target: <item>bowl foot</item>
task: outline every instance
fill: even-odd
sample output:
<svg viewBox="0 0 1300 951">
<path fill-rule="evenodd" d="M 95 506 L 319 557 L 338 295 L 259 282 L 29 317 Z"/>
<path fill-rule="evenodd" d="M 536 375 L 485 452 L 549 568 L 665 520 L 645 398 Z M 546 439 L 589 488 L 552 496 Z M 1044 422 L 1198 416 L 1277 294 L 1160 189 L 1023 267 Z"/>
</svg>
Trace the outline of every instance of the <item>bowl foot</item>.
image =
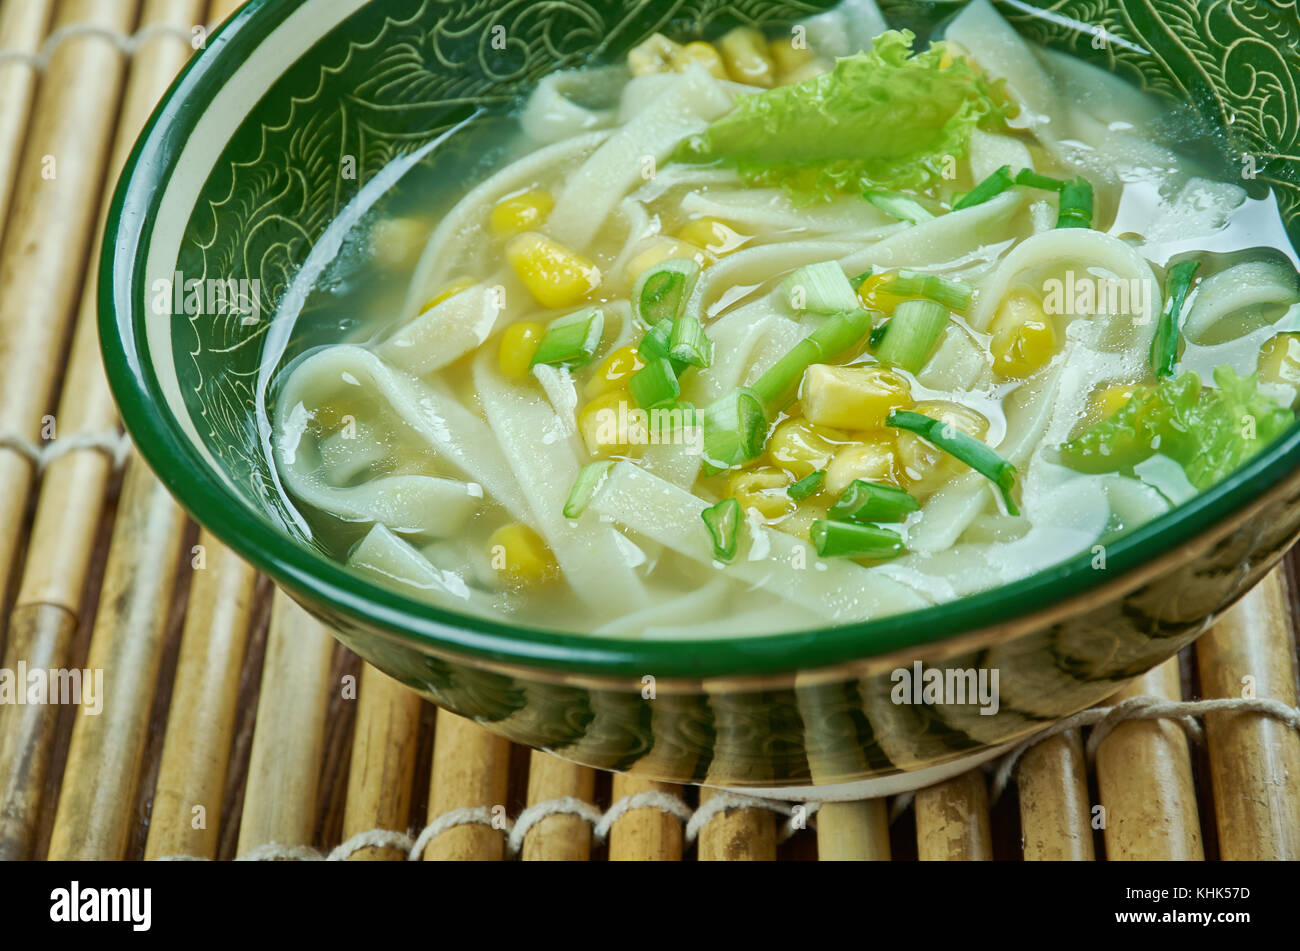
<svg viewBox="0 0 1300 951">
<path fill-rule="evenodd" d="M 977 767 L 1009 751 L 1025 739 L 1021 738 L 1015 741 L 974 752 L 949 762 L 934 766 L 875 778 L 836 784 L 754 788 L 734 787 L 717 787 L 728 792 L 760 798 L 793 802 L 816 801 L 854 801 L 898 795 L 939 783 Z"/>
</svg>

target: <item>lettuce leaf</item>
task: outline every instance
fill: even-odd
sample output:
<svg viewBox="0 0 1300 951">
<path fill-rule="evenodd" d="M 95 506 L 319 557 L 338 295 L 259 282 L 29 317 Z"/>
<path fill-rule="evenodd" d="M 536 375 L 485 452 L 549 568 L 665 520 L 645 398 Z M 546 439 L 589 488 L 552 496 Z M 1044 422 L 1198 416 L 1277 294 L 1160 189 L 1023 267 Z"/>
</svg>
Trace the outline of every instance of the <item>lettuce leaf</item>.
<svg viewBox="0 0 1300 951">
<path fill-rule="evenodd" d="M 869 188 L 922 190 L 941 180 L 945 162 L 964 156 L 973 126 L 1000 127 L 1015 108 L 1002 92 L 1001 81 L 990 83 L 963 58 L 950 56 L 941 41 L 912 56 L 913 33 L 905 30 L 884 32 L 874 40 L 872 51 L 839 59 L 831 71 L 803 82 L 741 97 L 731 112 L 711 124 L 706 131 L 685 141 L 674 156 L 678 161 L 703 162 L 721 161 L 734 166 L 750 184 L 780 185 L 798 196 L 829 199 L 838 194 L 858 194 Z"/>
<path fill-rule="evenodd" d="M 1079 471 L 1091 473 L 1127 471 L 1158 452 L 1180 463 L 1193 486 L 1202 491 L 1236 470 L 1294 422 L 1294 413 L 1258 391 L 1257 374 L 1238 376 L 1230 366 L 1220 366 L 1213 372 L 1217 389 L 1203 389 L 1199 377 L 1191 371 L 1164 381 L 1147 391 L 1136 393 L 1120 411 L 1058 447 L 1063 463 Z"/>
</svg>

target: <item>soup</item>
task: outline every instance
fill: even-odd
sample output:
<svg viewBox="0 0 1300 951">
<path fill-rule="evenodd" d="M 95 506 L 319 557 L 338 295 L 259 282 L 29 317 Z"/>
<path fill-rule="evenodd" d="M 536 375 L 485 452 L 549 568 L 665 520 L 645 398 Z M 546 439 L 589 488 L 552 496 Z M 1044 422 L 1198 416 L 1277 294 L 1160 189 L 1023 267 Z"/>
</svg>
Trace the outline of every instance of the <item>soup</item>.
<svg viewBox="0 0 1300 951">
<path fill-rule="evenodd" d="M 985 3 L 970 4 L 928 45 L 857 3 L 768 36 L 743 27 L 712 38 L 654 35 L 619 61 L 546 77 L 506 122 L 495 168 L 480 169 L 435 223 L 407 213 L 366 220 L 366 255 L 345 281 L 352 319 L 277 369 L 268 407 L 276 472 L 316 543 L 363 574 L 441 607 L 529 626 L 621 636 L 692 639 L 817 628 L 904 612 L 996 587 L 1086 551 L 1103 571 L 1107 544 L 1227 477 L 1290 425 L 1300 382 L 1300 303 L 1295 260 L 1271 194 L 1249 194 L 1197 124 L 1092 67 L 1028 45 Z M 402 303 L 389 292 L 397 275 L 410 278 Z"/>
</svg>

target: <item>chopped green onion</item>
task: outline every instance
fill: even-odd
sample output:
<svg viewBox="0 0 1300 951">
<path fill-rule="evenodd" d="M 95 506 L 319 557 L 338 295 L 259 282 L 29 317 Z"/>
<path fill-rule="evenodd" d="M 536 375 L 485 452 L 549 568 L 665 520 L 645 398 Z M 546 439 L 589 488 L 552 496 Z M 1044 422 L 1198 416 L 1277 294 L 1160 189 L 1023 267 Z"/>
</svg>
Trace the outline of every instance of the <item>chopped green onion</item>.
<svg viewBox="0 0 1300 951">
<path fill-rule="evenodd" d="M 911 197 L 894 192 L 877 190 L 864 193 L 865 199 L 886 214 L 896 219 L 914 224 L 936 217 Z"/>
<path fill-rule="evenodd" d="M 1093 214 L 1093 189 L 1088 181 L 1079 176 L 1064 183 L 1060 195 L 1056 228 L 1090 228 Z"/>
<path fill-rule="evenodd" d="M 898 556 L 904 549 L 902 538 L 898 533 L 873 525 L 866 525 L 849 522 L 819 519 L 813 522 L 810 531 L 810 537 L 818 554 L 823 557 L 844 557 L 883 560 Z"/>
<path fill-rule="evenodd" d="M 930 300 L 907 300 L 897 305 L 882 340 L 875 350 L 875 354 L 881 362 L 893 364 L 914 373 L 920 370 L 929 358 L 949 319 L 949 311 L 942 305 Z"/>
<path fill-rule="evenodd" d="M 741 506 L 736 498 L 730 497 L 702 510 L 701 515 L 711 537 L 714 557 L 718 560 L 726 563 L 733 560 L 737 551 L 741 521 Z"/>
<path fill-rule="evenodd" d="M 852 482 L 840 498 L 829 510 L 828 517 L 835 520 L 844 520 L 856 522 L 901 522 L 911 513 L 919 510 L 920 506 L 914 497 L 900 488 L 857 479 Z"/>
<path fill-rule="evenodd" d="M 1013 183 L 1009 165 L 1004 165 L 991 174 L 958 200 L 952 204 L 951 210 L 955 211 L 975 206 L 987 201 L 1011 187 Z"/>
<path fill-rule="evenodd" d="M 823 314 L 832 314 L 855 309 L 861 306 L 853 286 L 837 263 L 830 261 L 803 266 L 796 270 L 783 281 L 780 288 L 793 310 Z"/>
<path fill-rule="evenodd" d="M 829 360 L 841 354 L 860 343 L 873 324 L 872 312 L 857 308 L 834 316 L 822 322 L 810 335 L 807 339 L 815 343 L 823 360 Z"/>
<path fill-rule="evenodd" d="M 588 464 L 580 470 L 563 507 L 562 512 L 565 518 L 574 519 L 580 517 L 614 464 L 614 460 L 603 460 Z"/>
<path fill-rule="evenodd" d="M 628 381 L 629 392 L 640 408 L 647 409 L 659 408 L 674 403 L 680 394 L 680 386 L 670 361 L 666 358 L 656 358 L 647 361 L 644 367 L 632 374 Z"/>
<path fill-rule="evenodd" d="M 810 335 L 802 340 L 763 374 L 750 388 L 768 412 L 780 410 L 793 399 L 804 372 L 812 363 L 829 361 L 862 340 L 871 327 L 872 319 L 870 312 L 859 309 L 845 312 L 825 319 Z"/>
<path fill-rule="evenodd" d="M 860 289 L 861 285 L 873 274 L 872 269 L 868 268 L 867 270 L 859 274 L 854 277 L 850 278 L 850 284 L 855 292 Z"/>
<path fill-rule="evenodd" d="M 669 339 L 669 358 L 677 363 L 704 368 L 710 367 L 713 353 L 712 341 L 705 333 L 704 329 L 698 318 L 690 315 L 685 315 L 678 318 L 672 327 Z"/>
<path fill-rule="evenodd" d="M 984 443 L 939 420 L 911 411 L 895 410 L 886 420 L 887 425 L 912 432 L 946 452 L 992 481 L 999 489 L 1009 514 L 1016 516 L 1020 514 L 1010 493 L 1016 482 L 1016 468 Z"/>
<path fill-rule="evenodd" d="M 887 319 L 886 321 L 873 328 L 868 337 L 868 346 L 873 352 L 877 350 L 884 338 L 888 330 L 889 322 Z"/>
<path fill-rule="evenodd" d="M 669 360 L 675 373 L 679 375 L 690 365 L 671 356 L 671 337 L 675 322 L 666 318 L 651 327 L 637 346 L 637 354 L 645 362 L 655 359 L 664 358 Z"/>
<path fill-rule="evenodd" d="M 964 310 L 969 306 L 975 289 L 967 282 L 903 269 L 899 269 L 884 289 L 888 292 L 900 297 L 923 297 L 943 305 L 952 310 Z"/>
<path fill-rule="evenodd" d="M 639 277 L 632 290 L 631 301 L 636 315 L 646 327 L 653 327 L 664 319 L 674 320 L 682 314 L 700 272 L 700 265 L 693 260 L 684 258 L 672 258 L 661 262 L 649 268 Z"/>
<path fill-rule="evenodd" d="M 1014 178 L 1014 184 L 1045 190 L 1060 192 L 1066 184 L 1063 180 L 1053 178 L 1039 174 L 1028 168 L 1022 168 Z"/>
<path fill-rule="evenodd" d="M 787 496 L 796 501 L 801 501 L 816 493 L 820 487 L 826 475 L 826 471 L 820 469 L 813 472 L 786 488 Z"/>
<path fill-rule="evenodd" d="M 1165 301 L 1150 348 L 1150 363 L 1157 378 L 1172 377 L 1177 360 L 1182 311 L 1195 274 L 1200 264 L 1200 260 L 1187 260 L 1175 265 L 1169 269 L 1166 280 Z"/>
<path fill-rule="evenodd" d="M 599 308 L 591 307 L 557 318 L 549 323 L 529 366 L 535 366 L 540 364 L 578 366 L 589 361 L 599 346 L 603 332 L 604 314 Z"/>
<path fill-rule="evenodd" d="M 701 425 L 698 411 L 691 402 L 681 401 L 660 408 L 657 416 L 659 429 L 660 441 L 671 438 L 674 433 L 680 433 Z"/>
<path fill-rule="evenodd" d="M 704 427 L 703 452 L 706 464 L 716 469 L 724 469 L 756 457 L 762 452 L 767 433 L 767 420 L 761 402 L 749 389 L 738 389 L 716 401 L 701 411 L 699 419 Z"/>
</svg>

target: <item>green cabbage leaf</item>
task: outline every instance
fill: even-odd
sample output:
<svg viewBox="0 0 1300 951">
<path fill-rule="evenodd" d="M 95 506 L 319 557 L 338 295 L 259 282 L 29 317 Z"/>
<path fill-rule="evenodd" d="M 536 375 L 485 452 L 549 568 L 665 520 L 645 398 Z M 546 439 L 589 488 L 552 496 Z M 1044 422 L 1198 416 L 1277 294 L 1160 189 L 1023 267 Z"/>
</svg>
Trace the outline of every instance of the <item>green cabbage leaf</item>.
<svg viewBox="0 0 1300 951">
<path fill-rule="evenodd" d="M 1189 371 L 1133 396 L 1119 411 L 1059 447 L 1062 462 L 1075 470 L 1090 473 L 1128 471 L 1157 452 L 1178 462 L 1192 485 L 1203 491 L 1242 466 L 1294 422 L 1293 410 L 1280 406 L 1258 390 L 1257 374 L 1238 376 L 1230 366 L 1220 366 L 1213 372 L 1217 389 L 1204 389 L 1197 374 Z"/>
<path fill-rule="evenodd" d="M 1001 81 L 990 82 L 963 58 L 950 56 L 941 41 L 913 55 L 913 33 L 906 31 L 885 31 L 874 40 L 872 51 L 839 59 L 831 71 L 806 81 L 740 97 L 734 108 L 701 133 L 684 141 L 673 158 L 688 162 L 720 162 L 734 167 L 752 185 L 780 185 L 797 197 L 828 200 L 840 194 L 859 194 L 871 188 L 924 190 L 939 181 L 965 153 L 973 127 L 1000 128 L 1015 109 L 1003 93 Z"/>
</svg>

